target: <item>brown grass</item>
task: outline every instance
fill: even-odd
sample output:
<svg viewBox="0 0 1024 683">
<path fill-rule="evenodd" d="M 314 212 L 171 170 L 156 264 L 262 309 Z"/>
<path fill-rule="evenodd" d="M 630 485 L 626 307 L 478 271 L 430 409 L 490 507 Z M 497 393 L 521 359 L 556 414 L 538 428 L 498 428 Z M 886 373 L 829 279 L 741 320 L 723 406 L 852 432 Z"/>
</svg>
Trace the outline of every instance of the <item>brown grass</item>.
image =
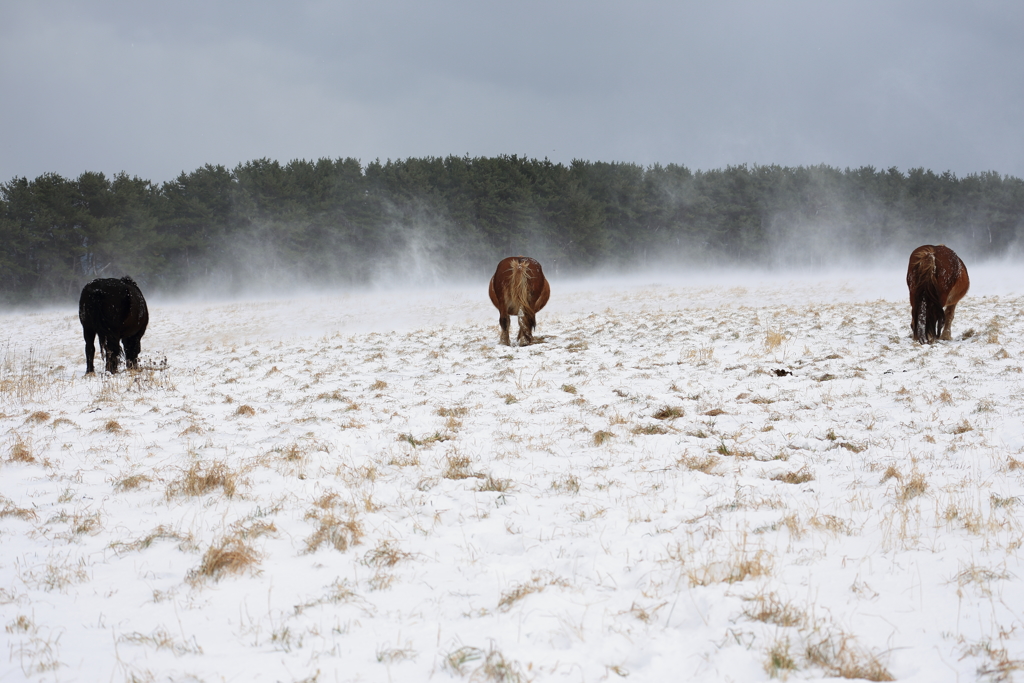
<svg viewBox="0 0 1024 683">
<path fill-rule="evenodd" d="M 822 668 L 830 676 L 841 678 L 874 681 L 895 681 L 894 677 L 881 662 L 876 655 L 859 647 L 853 637 L 841 631 L 835 631 L 823 635 L 819 634 L 807 644 L 805 655 L 809 664 Z"/>
<path fill-rule="evenodd" d="M 444 465 L 442 472 L 442 477 L 446 479 L 459 480 L 469 478 L 484 478 L 484 475 L 471 471 L 471 461 L 469 457 L 461 454 L 454 450 L 445 456 Z"/>
<path fill-rule="evenodd" d="M 786 335 L 784 331 L 777 329 L 767 329 L 765 336 L 765 347 L 767 351 L 773 351 L 783 344 L 786 339 Z"/>
<path fill-rule="evenodd" d="M 548 571 L 535 572 L 529 582 L 522 584 L 517 584 L 507 591 L 503 592 L 497 606 L 498 611 L 506 612 L 517 602 L 532 594 L 542 592 L 549 586 L 568 587 L 568 582 L 563 579 L 557 578 Z"/>
<path fill-rule="evenodd" d="M 32 463 L 36 461 L 31 449 L 30 445 L 18 437 L 10 449 L 7 459 L 12 462 Z"/>
<path fill-rule="evenodd" d="M 690 470 L 697 471 L 707 474 L 713 474 L 714 470 L 721 461 L 718 456 L 711 454 L 704 454 L 700 456 L 694 456 L 684 455 L 677 460 L 677 464 Z"/>
<path fill-rule="evenodd" d="M 902 484 L 897 495 L 901 502 L 906 502 L 925 493 L 928 486 L 923 474 L 918 472 L 914 472 L 908 481 Z"/>
<path fill-rule="evenodd" d="M 256 413 L 255 409 L 251 406 L 246 404 L 241 405 L 235 410 L 234 415 L 242 417 L 249 417 L 255 415 Z"/>
<path fill-rule="evenodd" d="M 9 517 L 14 517 L 25 520 L 35 519 L 37 515 L 35 511 L 25 508 L 21 508 L 15 505 L 14 502 L 0 495 L 0 518 Z"/>
<path fill-rule="evenodd" d="M 600 446 L 609 441 L 614 437 L 614 432 L 603 430 L 599 430 L 593 434 L 592 441 L 594 446 Z"/>
<path fill-rule="evenodd" d="M 685 410 L 681 407 L 671 406 L 667 406 L 660 409 L 653 414 L 653 418 L 660 420 L 673 420 L 685 416 Z"/>
<path fill-rule="evenodd" d="M 346 551 L 349 547 L 360 544 L 363 534 L 362 526 L 351 510 L 348 516 L 339 516 L 332 512 L 322 512 L 322 508 L 317 508 L 307 513 L 306 518 L 317 519 L 317 528 L 305 541 L 305 552 L 310 553 L 316 552 L 322 545 L 327 544 L 342 552 Z"/>
<path fill-rule="evenodd" d="M 462 406 L 458 406 L 456 407 L 441 407 L 436 410 L 436 414 L 439 416 L 449 418 L 460 418 L 465 416 L 469 413 L 469 408 Z"/>
<path fill-rule="evenodd" d="M 383 540 L 378 543 L 376 547 L 369 551 L 364 555 L 363 562 L 368 566 L 378 568 L 390 568 L 402 561 L 413 557 L 410 553 L 402 551 L 394 541 L 390 540 Z"/>
<path fill-rule="evenodd" d="M 689 569 L 687 575 L 692 586 L 706 586 L 715 583 L 734 583 L 771 574 L 772 565 L 772 556 L 766 551 L 762 549 L 752 553 L 740 551 L 733 557 L 728 560 L 711 562 L 702 566 Z"/>
<path fill-rule="evenodd" d="M 124 476 L 114 481 L 112 489 L 116 492 L 124 492 L 136 489 L 146 483 L 153 481 L 152 477 L 142 474 L 134 474 Z"/>
<path fill-rule="evenodd" d="M 778 481 L 789 484 L 800 484 L 815 480 L 814 474 L 806 466 L 798 470 L 775 475 L 771 477 L 771 481 Z"/>
<path fill-rule="evenodd" d="M 229 498 L 236 495 L 241 476 L 236 472 L 231 471 L 225 463 L 216 461 L 209 463 L 195 462 L 181 477 L 172 481 L 167 488 L 165 497 L 169 500 L 177 496 L 201 496 L 214 491 L 219 488 Z"/>
<path fill-rule="evenodd" d="M 228 537 L 213 545 L 206 552 L 198 568 L 190 572 L 189 582 L 194 584 L 208 578 L 217 581 L 228 575 L 238 574 L 251 569 L 259 563 L 260 555 L 240 538 L 236 537 Z"/>
<path fill-rule="evenodd" d="M 636 435 L 661 435 L 668 434 L 669 430 L 664 426 L 656 424 L 652 424 L 650 425 L 636 425 L 630 432 Z"/>
<path fill-rule="evenodd" d="M 495 478 L 489 473 L 479 485 L 477 490 L 483 492 L 489 491 L 502 493 L 512 490 L 512 481 L 508 479 Z"/>
<path fill-rule="evenodd" d="M 743 598 L 747 603 L 742 612 L 745 617 L 752 620 L 784 627 L 798 627 L 807 623 L 808 619 L 806 613 L 791 603 L 784 602 L 774 593 L 769 593 Z"/>
</svg>

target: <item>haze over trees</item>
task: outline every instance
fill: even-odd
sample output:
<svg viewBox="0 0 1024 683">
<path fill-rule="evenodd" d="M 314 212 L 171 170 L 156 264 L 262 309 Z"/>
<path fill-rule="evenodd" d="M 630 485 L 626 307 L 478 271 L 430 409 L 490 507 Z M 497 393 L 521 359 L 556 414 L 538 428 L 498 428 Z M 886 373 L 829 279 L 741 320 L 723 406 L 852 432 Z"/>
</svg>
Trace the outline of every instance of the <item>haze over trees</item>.
<svg viewBox="0 0 1024 683">
<path fill-rule="evenodd" d="M 32 180 L 17 178 L 0 185 L 0 302 L 74 301 L 84 283 L 95 277 L 131 274 L 146 290 L 171 291 L 215 285 L 222 291 L 279 283 L 339 285 L 362 284 L 390 273 L 411 281 L 436 281 L 469 274 L 485 275 L 502 256 L 523 253 L 540 258 L 549 274 L 583 273 L 600 265 L 625 268 L 702 264 L 746 263 L 767 267 L 861 263 L 904 256 L 921 243 L 947 243 L 968 260 L 1012 253 L 1024 231 L 1024 180 L 994 172 L 958 176 L 918 169 L 746 166 L 696 172 L 679 165 L 643 167 L 635 164 L 575 161 L 568 165 L 510 155 L 492 158 L 429 157 L 363 164 L 353 158 L 281 163 L 261 158 L 230 169 L 209 164 L 161 185 L 122 173 L 111 178 L 89 171 L 73 180 L 49 173 Z"/>
</svg>

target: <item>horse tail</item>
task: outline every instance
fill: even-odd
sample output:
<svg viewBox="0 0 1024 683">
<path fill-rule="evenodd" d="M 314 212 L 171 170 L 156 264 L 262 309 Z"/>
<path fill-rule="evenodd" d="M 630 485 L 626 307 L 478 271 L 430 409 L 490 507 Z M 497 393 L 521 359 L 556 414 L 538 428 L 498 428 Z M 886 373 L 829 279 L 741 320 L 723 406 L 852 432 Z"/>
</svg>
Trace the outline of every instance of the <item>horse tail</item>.
<svg viewBox="0 0 1024 683">
<path fill-rule="evenodd" d="M 529 281 L 531 277 L 528 260 L 515 260 L 511 262 L 510 268 L 509 297 L 512 304 L 511 308 L 519 315 L 529 315 L 533 313 L 529 292 Z"/>
<path fill-rule="evenodd" d="M 934 251 L 930 250 L 921 255 L 914 270 L 914 298 L 912 304 L 912 314 L 914 339 L 922 344 L 940 336 L 945 324 L 945 314 L 939 292 Z"/>
</svg>

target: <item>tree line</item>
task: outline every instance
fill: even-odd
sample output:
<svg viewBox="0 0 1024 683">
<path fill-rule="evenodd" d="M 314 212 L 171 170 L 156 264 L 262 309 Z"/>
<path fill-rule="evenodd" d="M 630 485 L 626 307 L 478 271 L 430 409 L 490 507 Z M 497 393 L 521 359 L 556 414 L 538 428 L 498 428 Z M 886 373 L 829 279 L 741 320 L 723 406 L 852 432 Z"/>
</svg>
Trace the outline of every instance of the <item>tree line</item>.
<svg viewBox="0 0 1024 683">
<path fill-rule="evenodd" d="M 122 173 L 111 178 L 89 171 L 72 180 L 50 172 L 32 180 L 17 177 L 0 186 L 0 302 L 75 301 L 83 284 L 93 278 L 130 274 L 146 289 L 170 292 L 199 287 L 238 288 L 255 285 L 271 288 L 281 282 L 331 285 L 360 284 L 389 277 L 420 281 L 486 274 L 503 255 L 532 254 L 556 275 L 584 272 L 599 266 L 632 267 L 732 263 L 762 266 L 815 265 L 869 260 L 909 251 L 922 243 L 947 243 L 967 258 L 997 256 L 1015 250 L 1024 230 L 1024 180 L 990 171 L 961 177 L 924 170 L 743 165 L 697 172 L 684 166 L 574 161 L 568 165 L 512 155 L 496 157 L 429 157 L 363 164 L 353 158 L 290 161 L 252 160 L 233 168 L 210 164 L 161 184 Z"/>
</svg>

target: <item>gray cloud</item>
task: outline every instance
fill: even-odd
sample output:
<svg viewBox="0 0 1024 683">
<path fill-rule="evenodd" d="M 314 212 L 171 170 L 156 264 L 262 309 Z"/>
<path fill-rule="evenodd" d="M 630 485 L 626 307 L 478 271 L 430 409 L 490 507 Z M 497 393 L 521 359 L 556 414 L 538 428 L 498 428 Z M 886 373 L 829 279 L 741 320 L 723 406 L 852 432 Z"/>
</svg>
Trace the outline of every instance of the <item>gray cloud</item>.
<svg viewBox="0 0 1024 683">
<path fill-rule="evenodd" d="M 52 171 L 73 178 L 84 170 L 121 171 L 162 182 L 207 163 L 227 165 L 258 158 L 381 157 L 520 154 L 566 162 L 574 159 L 684 164 L 698 170 L 742 163 L 818 164 L 951 170 L 959 175 L 990 170 L 1024 177 L 1024 5 L 1014 2 L 715 2 L 428 3 L 404 1 L 374 3 L 169 3 L 160 8 L 140 3 L 5 3 L 0 13 L 0 181 Z"/>
</svg>

